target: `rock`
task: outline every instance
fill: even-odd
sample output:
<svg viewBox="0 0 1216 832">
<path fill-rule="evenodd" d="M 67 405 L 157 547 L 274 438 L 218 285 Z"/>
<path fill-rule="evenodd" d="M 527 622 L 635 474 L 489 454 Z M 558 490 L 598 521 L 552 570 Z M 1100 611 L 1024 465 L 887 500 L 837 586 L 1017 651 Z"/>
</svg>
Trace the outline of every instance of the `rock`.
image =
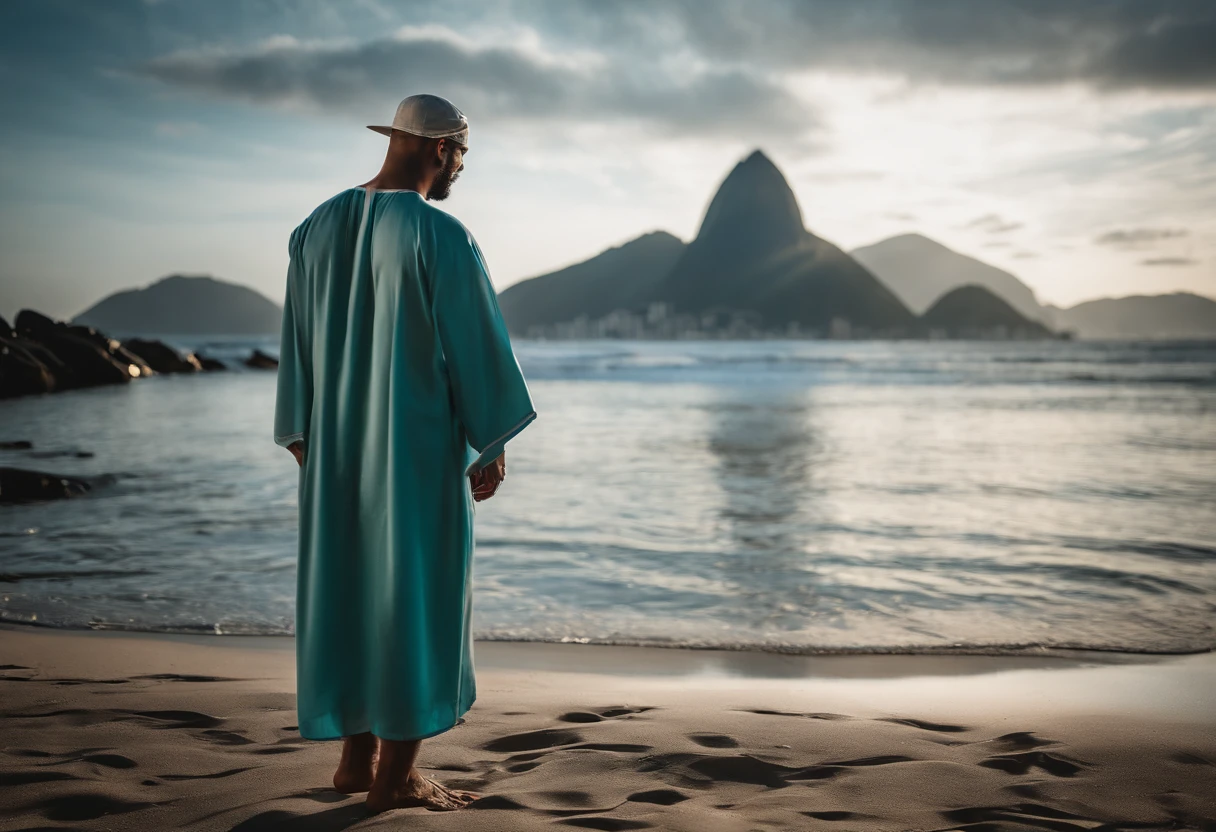
<svg viewBox="0 0 1216 832">
<path fill-rule="evenodd" d="M 56 374 L 56 387 L 61 389 L 67 386 L 88 386 L 123 383 L 143 374 L 143 367 L 122 351 L 116 342 L 112 343 L 95 330 L 85 327 L 71 327 L 54 321 L 29 309 L 20 311 L 16 320 L 16 329 L 21 336 L 42 345 L 71 370 L 71 379 L 62 379 Z"/>
<path fill-rule="evenodd" d="M 8 336 L 12 334 L 12 327 L 8 324 L 7 320 L 0 316 L 0 336 Z"/>
<path fill-rule="evenodd" d="M 0 504 L 6 504 L 68 498 L 81 495 L 91 490 L 90 484 L 83 479 L 15 468 L 0 467 Z"/>
<path fill-rule="evenodd" d="M 156 373 L 188 373 L 201 371 L 202 367 L 198 358 L 192 353 L 181 354 L 160 340 L 129 339 L 122 344 L 124 348 L 147 363 Z"/>
<path fill-rule="evenodd" d="M 203 371 L 215 371 L 228 369 L 226 364 L 219 360 L 208 356 L 201 356 L 197 356 Z"/>
<path fill-rule="evenodd" d="M 263 369 L 277 369 L 279 363 L 277 359 L 265 353 L 259 349 L 255 349 L 252 355 L 245 361 L 245 365 L 252 368 Z"/>
<path fill-rule="evenodd" d="M 40 345 L 13 334 L 9 329 L 7 335 L 0 335 L 0 399 L 30 394 L 51 392 L 60 385 L 60 374 L 65 380 L 72 377 L 68 368 L 51 353 Z"/>
<path fill-rule="evenodd" d="M 0 450 L 27 450 L 32 449 L 33 446 L 31 442 L 27 440 L 17 440 L 13 441 L 0 441 Z"/>
</svg>

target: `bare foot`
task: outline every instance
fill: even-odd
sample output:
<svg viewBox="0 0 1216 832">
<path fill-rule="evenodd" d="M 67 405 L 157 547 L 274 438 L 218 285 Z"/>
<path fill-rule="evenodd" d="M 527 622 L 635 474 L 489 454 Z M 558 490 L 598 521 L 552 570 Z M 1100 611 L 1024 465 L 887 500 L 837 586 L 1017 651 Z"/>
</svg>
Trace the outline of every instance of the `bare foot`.
<svg viewBox="0 0 1216 832">
<path fill-rule="evenodd" d="M 346 794 L 351 794 L 369 791 L 374 783 L 375 770 L 378 757 L 378 744 L 372 735 L 361 735 L 356 738 L 349 738 L 345 741 L 341 760 L 333 778 L 333 784 L 336 791 Z"/>
<path fill-rule="evenodd" d="M 412 769 L 404 782 L 392 787 L 373 788 L 369 793 L 366 801 L 369 809 L 373 814 L 399 808 L 424 807 L 432 811 L 450 811 L 459 809 L 481 796 L 475 793 L 462 790 L 451 789 L 438 782 L 425 777 L 416 769 Z"/>
</svg>

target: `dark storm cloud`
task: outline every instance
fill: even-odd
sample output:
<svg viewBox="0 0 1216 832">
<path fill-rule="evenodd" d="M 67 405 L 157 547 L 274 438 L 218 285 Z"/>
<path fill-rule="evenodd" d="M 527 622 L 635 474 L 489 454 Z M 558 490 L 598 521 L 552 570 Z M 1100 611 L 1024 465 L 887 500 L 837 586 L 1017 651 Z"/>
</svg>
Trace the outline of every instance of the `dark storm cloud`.
<svg viewBox="0 0 1216 832">
<path fill-rule="evenodd" d="M 563 2 L 524 2 L 523 7 L 547 14 L 551 25 L 568 36 L 642 44 L 652 49 L 681 39 L 696 51 L 712 59 L 799 69 L 825 69 L 893 74 L 913 80 L 975 85 L 998 84 L 1034 85 L 1080 82 L 1099 88 L 1209 88 L 1216 85 L 1216 4 L 1205 0 L 1074 0 L 1065 3 L 1058 0 L 953 0 L 731 0 L 710 4 L 700 0 L 672 0 L 663 4 L 638 0 Z"/>
<path fill-rule="evenodd" d="M 325 111 L 367 112 L 391 99 L 394 103 L 404 90 L 427 89 L 450 97 L 468 112 L 500 119 L 535 123 L 600 120 L 618 118 L 635 120 L 664 133 L 725 134 L 753 138 L 759 129 L 769 136 L 796 136 L 818 125 L 814 112 L 774 83 L 741 69 L 731 68 L 700 71 L 681 76 L 640 67 L 608 66 L 593 56 L 580 63 L 565 63 L 527 50 L 508 47 L 467 45 L 439 34 L 407 33 L 398 36 L 334 45 L 275 39 L 245 51 L 194 50 L 169 54 L 144 63 L 134 73 L 178 86 L 261 104 L 299 106 Z"/>
<path fill-rule="evenodd" d="M 1187 236 L 1189 232 L 1185 229 L 1157 228 L 1134 228 L 1117 230 L 1104 233 L 1095 238 L 1095 244 L 1119 247 L 1127 247 L 1148 246 L 1159 241 Z"/>
<path fill-rule="evenodd" d="M 1187 266 L 1196 264 L 1198 261 L 1194 259 L 1186 257 L 1160 257 L 1146 259 L 1141 261 L 1141 265 L 1148 266 Z"/>
</svg>

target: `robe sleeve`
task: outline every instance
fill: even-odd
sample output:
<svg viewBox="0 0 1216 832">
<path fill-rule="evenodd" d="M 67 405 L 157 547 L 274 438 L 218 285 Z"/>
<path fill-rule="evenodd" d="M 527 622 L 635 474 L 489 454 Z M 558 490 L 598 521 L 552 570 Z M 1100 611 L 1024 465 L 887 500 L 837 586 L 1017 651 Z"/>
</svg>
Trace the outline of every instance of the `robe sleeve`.
<svg viewBox="0 0 1216 832">
<path fill-rule="evenodd" d="M 274 425 L 274 442 L 284 447 L 306 439 L 312 403 L 312 386 L 311 353 L 307 346 L 310 342 L 310 334 L 304 325 L 306 321 L 299 300 L 301 274 L 299 253 L 296 244 L 296 233 L 293 233 L 289 247 L 290 256 L 280 338 L 280 361 L 278 369 L 276 403 Z"/>
<path fill-rule="evenodd" d="M 424 252 L 432 288 L 432 312 L 451 387 L 454 405 L 468 442 L 466 474 L 482 469 L 502 453 L 507 443 L 537 417 L 526 382 L 514 354 L 482 252 L 468 231 L 456 220 L 437 211 L 436 226 L 429 251 Z"/>
</svg>

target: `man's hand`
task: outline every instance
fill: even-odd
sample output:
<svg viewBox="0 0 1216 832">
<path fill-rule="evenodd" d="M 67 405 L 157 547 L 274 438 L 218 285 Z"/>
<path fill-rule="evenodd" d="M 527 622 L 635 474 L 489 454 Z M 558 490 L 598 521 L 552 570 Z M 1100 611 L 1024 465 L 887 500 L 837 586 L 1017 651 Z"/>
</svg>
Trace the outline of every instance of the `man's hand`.
<svg viewBox="0 0 1216 832">
<path fill-rule="evenodd" d="M 469 475 L 475 501 L 482 501 L 493 497 L 501 483 L 506 478 L 505 452 L 484 468 Z"/>
<path fill-rule="evenodd" d="M 288 449 L 293 455 L 297 459 L 298 465 L 302 467 L 304 458 L 304 452 L 305 450 L 303 441 L 297 441 L 288 446 Z"/>
</svg>

